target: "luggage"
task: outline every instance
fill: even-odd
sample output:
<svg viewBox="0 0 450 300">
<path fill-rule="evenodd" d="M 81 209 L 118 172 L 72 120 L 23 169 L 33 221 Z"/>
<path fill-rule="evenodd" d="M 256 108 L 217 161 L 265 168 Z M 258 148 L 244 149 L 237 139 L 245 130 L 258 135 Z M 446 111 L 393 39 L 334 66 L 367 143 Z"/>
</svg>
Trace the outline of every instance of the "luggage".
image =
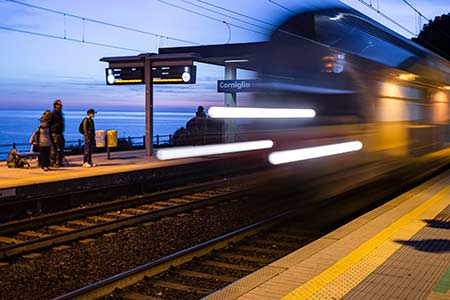
<svg viewBox="0 0 450 300">
<path fill-rule="evenodd" d="M 30 165 L 26 159 L 24 157 L 17 153 L 16 149 L 13 149 L 9 151 L 6 164 L 7 164 L 8 168 L 17 168 L 30 167 Z"/>
</svg>

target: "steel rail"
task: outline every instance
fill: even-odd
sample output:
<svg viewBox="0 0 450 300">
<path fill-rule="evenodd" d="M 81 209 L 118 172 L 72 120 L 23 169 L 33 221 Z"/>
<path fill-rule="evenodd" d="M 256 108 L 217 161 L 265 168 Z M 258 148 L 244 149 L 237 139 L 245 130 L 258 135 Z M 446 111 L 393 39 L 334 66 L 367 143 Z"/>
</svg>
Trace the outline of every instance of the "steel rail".
<svg viewBox="0 0 450 300">
<path fill-rule="evenodd" d="M 197 200 L 187 203 L 183 203 L 176 205 L 127 217 L 117 219 L 97 224 L 84 228 L 76 229 L 67 232 L 63 232 L 47 237 L 27 241 L 20 243 L 10 245 L 0 248 L 0 259 L 2 259 L 41 249 L 62 244 L 79 239 L 119 229 L 119 228 L 147 222 L 171 215 L 177 214 L 224 201 L 237 198 L 237 196 L 242 197 L 247 195 L 251 192 L 250 188 L 246 190 L 235 191 L 222 195 L 212 196 L 202 200 Z"/>
<path fill-rule="evenodd" d="M 0 225 L 0 235 L 4 235 L 16 233 L 25 230 L 30 230 L 39 227 L 51 225 L 75 219 L 119 209 L 127 208 L 131 206 L 147 204 L 151 204 L 153 202 L 163 201 L 173 197 L 180 197 L 192 193 L 204 191 L 204 190 L 222 186 L 223 187 L 225 182 L 227 186 L 236 184 L 238 182 L 242 182 L 242 178 L 240 177 L 237 179 L 221 179 L 215 180 L 205 183 L 195 184 L 195 185 L 179 187 L 168 190 L 156 192 L 145 195 L 133 196 L 125 200 L 121 199 L 97 204 L 93 206 L 77 208 L 27 219 L 7 222 Z"/>
</svg>

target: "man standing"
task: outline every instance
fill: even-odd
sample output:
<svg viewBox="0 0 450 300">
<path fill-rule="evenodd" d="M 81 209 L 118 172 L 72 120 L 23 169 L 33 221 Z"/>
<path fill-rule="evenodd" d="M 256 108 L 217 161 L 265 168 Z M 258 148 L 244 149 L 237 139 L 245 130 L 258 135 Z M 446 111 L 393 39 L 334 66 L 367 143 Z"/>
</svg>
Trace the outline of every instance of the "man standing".
<svg viewBox="0 0 450 300">
<path fill-rule="evenodd" d="M 186 128 L 192 144 L 197 145 L 201 144 L 205 144 L 206 139 L 207 127 L 207 117 L 205 112 L 203 106 L 199 106 L 196 113 L 196 116 L 188 121 L 186 125 Z"/>
<path fill-rule="evenodd" d="M 87 168 L 88 167 L 94 167 L 97 165 L 92 162 L 92 153 L 94 149 L 95 145 L 95 128 L 93 119 L 95 114 L 95 110 L 91 108 L 87 110 L 87 116 L 83 119 L 82 124 L 82 131 L 83 131 L 85 147 L 84 148 L 83 167 Z"/>
<path fill-rule="evenodd" d="M 51 156 L 51 165 L 54 167 L 63 167 L 64 148 L 65 140 L 63 135 L 64 127 L 64 119 L 62 111 L 62 101 L 58 99 L 53 102 L 54 109 L 51 114 L 50 126 L 50 130 L 52 134 L 51 139 L 52 137 Z"/>
</svg>

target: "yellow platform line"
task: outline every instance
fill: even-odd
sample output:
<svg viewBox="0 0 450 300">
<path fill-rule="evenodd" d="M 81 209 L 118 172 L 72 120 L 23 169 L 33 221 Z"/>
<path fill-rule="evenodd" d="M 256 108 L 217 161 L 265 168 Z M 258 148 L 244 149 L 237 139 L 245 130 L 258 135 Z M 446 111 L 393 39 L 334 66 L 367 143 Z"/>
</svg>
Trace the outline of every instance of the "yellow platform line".
<svg viewBox="0 0 450 300">
<path fill-rule="evenodd" d="M 299 300 L 311 298 L 315 299 L 314 295 L 358 263 L 370 253 L 380 246 L 391 237 L 441 199 L 450 192 L 450 186 L 447 186 L 432 197 L 398 220 L 380 232 L 343 258 L 321 273 L 282 298 L 284 300 Z M 395 251 L 380 251 L 383 256 L 382 261 L 374 262 L 369 262 L 373 269 L 389 258 Z M 408 233 L 411 237 L 426 225 L 424 223 L 420 226 L 416 226 Z M 352 287 L 356 286 L 364 277 L 360 280 L 355 280 L 351 283 Z M 391 250 L 395 248 L 391 247 Z"/>
</svg>

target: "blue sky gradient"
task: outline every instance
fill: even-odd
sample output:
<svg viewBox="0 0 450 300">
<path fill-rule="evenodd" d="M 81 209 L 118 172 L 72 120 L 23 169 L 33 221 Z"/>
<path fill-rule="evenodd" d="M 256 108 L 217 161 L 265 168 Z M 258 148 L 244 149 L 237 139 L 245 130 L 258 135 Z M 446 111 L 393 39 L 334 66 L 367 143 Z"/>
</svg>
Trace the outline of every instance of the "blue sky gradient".
<svg viewBox="0 0 450 300">
<path fill-rule="evenodd" d="M 83 110 L 91 106 L 101 109 L 118 110 L 142 110 L 144 106 L 144 86 L 106 86 L 104 75 L 105 63 L 99 62 L 99 58 L 107 56 L 136 55 L 141 52 L 115 49 L 64 40 L 54 39 L 1 29 L 0 66 L 0 109 L 14 109 L 18 108 L 37 109 L 50 108 L 54 99 L 61 98 L 65 109 Z M 261 29 L 192 5 L 182 0 L 132 0 L 128 1 L 106 0 L 87 1 L 51 0 L 24 0 L 22 2 L 84 17 L 103 21 L 155 33 L 161 35 L 190 41 L 203 45 L 213 44 L 263 41 L 268 38 L 269 32 L 255 33 Z M 9 28 L 101 43 L 151 52 L 157 52 L 158 47 L 188 46 L 192 44 L 119 29 L 74 18 L 40 10 L 4 0 L 0 0 L 0 27 Z M 306 9 L 344 3 L 355 8 L 408 38 L 412 35 L 386 20 L 356 0 L 297 1 L 285 0 L 275 1 L 287 10 L 267 0 L 208 0 L 205 1 L 277 26 L 291 16 L 293 12 L 300 12 Z M 222 105 L 224 95 L 216 93 L 216 81 L 223 78 L 223 68 L 199 63 L 197 73 L 197 84 L 180 86 L 156 86 L 154 99 L 156 110 L 190 109 L 200 105 Z M 404 2 L 397 0 L 365 0 L 374 4 L 380 3 L 380 10 L 415 33 L 419 30 L 417 15 Z M 446 0 L 433 0 L 427 1 L 409 0 L 413 5 L 429 18 L 450 12 L 450 3 Z M 163 3 L 167 2 L 205 15 L 253 30 L 244 30 L 232 26 L 230 31 L 226 24 Z M 219 10 L 197 0 L 188 1 L 211 9 Z M 248 78 L 253 75 L 242 71 L 237 77 Z M 257 23 L 248 18 L 248 22 Z"/>
</svg>

